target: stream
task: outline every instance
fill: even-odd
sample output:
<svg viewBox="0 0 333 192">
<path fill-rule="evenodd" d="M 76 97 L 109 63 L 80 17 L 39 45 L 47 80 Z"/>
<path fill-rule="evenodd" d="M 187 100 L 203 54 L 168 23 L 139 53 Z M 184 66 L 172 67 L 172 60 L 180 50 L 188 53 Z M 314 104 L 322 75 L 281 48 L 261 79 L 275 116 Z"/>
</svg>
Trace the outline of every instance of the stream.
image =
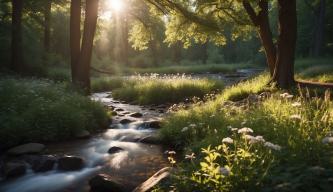
<svg viewBox="0 0 333 192">
<path fill-rule="evenodd" d="M 48 154 L 57 156 L 72 155 L 82 157 L 85 161 L 85 165 L 83 169 L 76 171 L 59 171 L 56 164 L 52 170 L 44 173 L 34 173 L 30 167 L 24 176 L 9 180 L 0 181 L 0 191 L 3 192 L 69 192 L 90 191 L 89 179 L 98 174 L 108 174 L 116 181 L 120 183 L 125 187 L 125 191 L 130 191 L 143 182 L 159 170 L 169 165 L 167 157 L 164 153 L 165 149 L 155 140 L 158 129 L 155 124 L 159 122 L 166 116 L 167 106 L 141 106 L 128 104 L 123 102 L 114 100 L 110 92 L 103 93 L 96 93 L 91 96 L 91 99 L 100 102 L 107 107 L 117 112 L 113 119 L 109 129 L 101 133 L 95 134 L 87 139 L 81 139 L 51 144 L 47 144 L 44 154 Z M 210 78 L 223 80 L 228 86 L 238 81 L 246 78 L 258 72 L 258 70 L 244 70 L 228 76 L 221 74 L 201 74 L 191 75 L 195 78 Z M 109 155 L 108 151 L 111 147 L 119 147 L 124 150 Z M 140 115 L 132 118 L 134 112 Z"/>
</svg>

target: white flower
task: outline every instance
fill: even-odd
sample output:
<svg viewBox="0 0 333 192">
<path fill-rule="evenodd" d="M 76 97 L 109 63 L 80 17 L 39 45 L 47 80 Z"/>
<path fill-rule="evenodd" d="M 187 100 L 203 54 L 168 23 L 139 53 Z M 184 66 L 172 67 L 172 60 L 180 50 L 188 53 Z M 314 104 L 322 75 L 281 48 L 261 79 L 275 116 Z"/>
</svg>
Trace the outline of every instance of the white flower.
<svg viewBox="0 0 333 192">
<path fill-rule="evenodd" d="M 279 95 L 283 98 L 287 98 L 288 99 L 293 98 L 293 95 L 290 94 L 286 92 Z"/>
<path fill-rule="evenodd" d="M 215 117 L 215 114 L 213 114 L 210 116 L 211 118 Z"/>
<path fill-rule="evenodd" d="M 242 122 L 241 125 L 242 126 L 243 126 L 248 122 L 246 120 Z"/>
<path fill-rule="evenodd" d="M 221 166 L 220 170 L 219 170 L 221 175 L 228 176 L 230 175 L 230 170 L 228 168 L 222 167 Z"/>
<path fill-rule="evenodd" d="M 327 144 L 332 144 L 333 142 L 333 137 L 326 137 L 322 139 L 322 143 Z"/>
<path fill-rule="evenodd" d="M 217 133 L 218 132 L 217 129 L 214 129 L 214 133 Z"/>
<path fill-rule="evenodd" d="M 295 115 L 291 115 L 290 118 L 293 119 L 297 120 L 301 120 L 301 116 L 297 114 L 293 114 Z"/>
<path fill-rule="evenodd" d="M 265 138 L 264 140 L 263 136 L 257 136 L 255 137 L 257 141 L 261 142 L 265 142 Z"/>
<path fill-rule="evenodd" d="M 190 159 L 191 160 L 196 158 L 194 153 L 189 154 L 191 155 L 185 155 L 185 159 Z"/>
<path fill-rule="evenodd" d="M 233 128 L 230 124 L 229 126 L 228 124 L 227 129 L 231 129 L 230 130 Z"/>
<path fill-rule="evenodd" d="M 234 132 L 238 131 L 238 128 L 232 128 L 231 131 Z"/>
<path fill-rule="evenodd" d="M 196 127 L 196 124 L 193 124 L 193 123 L 188 126 L 190 127 Z"/>
<path fill-rule="evenodd" d="M 293 107 L 297 107 L 301 106 L 301 103 L 299 102 L 295 102 L 291 104 Z"/>
<path fill-rule="evenodd" d="M 231 137 L 225 137 L 227 138 L 223 138 L 222 141 L 223 143 L 227 143 L 232 144 L 233 143 L 233 139 L 229 138 Z"/>
<path fill-rule="evenodd" d="M 181 132 L 185 132 L 190 128 L 187 127 L 183 127 L 185 128 L 182 128 Z"/>
<path fill-rule="evenodd" d="M 262 143 L 265 142 L 265 141 L 262 136 L 256 136 L 256 137 L 249 135 L 244 135 L 244 138 L 247 140 L 249 140 L 249 143 L 252 144 L 262 142 Z"/>
<path fill-rule="evenodd" d="M 265 146 L 271 149 L 279 151 L 281 150 L 281 146 L 274 144 L 270 142 L 265 142 L 264 146 Z"/>
<path fill-rule="evenodd" d="M 253 130 L 252 129 L 247 127 L 244 127 L 240 129 L 239 128 L 238 133 L 245 133 L 243 134 L 248 133 L 253 133 Z"/>
<path fill-rule="evenodd" d="M 174 151 L 168 151 L 167 153 L 170 155 L 175 155 L 177 153 Z"/>
</svg>

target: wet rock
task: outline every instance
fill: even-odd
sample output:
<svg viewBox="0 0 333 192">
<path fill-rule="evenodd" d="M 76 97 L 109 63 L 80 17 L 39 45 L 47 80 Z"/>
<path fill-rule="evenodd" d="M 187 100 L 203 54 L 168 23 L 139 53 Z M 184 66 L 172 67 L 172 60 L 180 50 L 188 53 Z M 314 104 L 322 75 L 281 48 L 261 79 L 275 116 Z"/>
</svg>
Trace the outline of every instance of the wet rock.
<svg viewBox="0 0 333 192">
<path fill-rule="evenodd" d="M 21 176 L 25 174 L 26 172 L 26 167 L 24 163 L 20 162 L 8 162 L 10 163 L 6 163 L 4 167 L 4 176 L 7 178 L 11 178 Z"/>
<path fill-rule="evenodd" d="M 160 144 L 161 142 L 161 141 L 158 136 L 151 135 L 140 139 L 139 138 L 139 142 L 149 144 Z"/>
<path fill-rule="evenodd" d="M 63 156 L 65 157 L 61 157 L 58 161 L 58 168 L 59 170 L 70 171 L 79 170 L 83 168 L 84 164 L 84 159 L 80 157 L 72 156 Z"/>
<path fill-rule="evenodd" d="M 123 111 L 125 110 L 121 108 L 116 108 L 114 111 L 118 112 Z"/>
<path fill-rule="evenodd" d="M 28 155 L 23 157 L 24 161 L 25 161 L 31 165 L 32 169 L 36 172 L 44 172 L 52 170 L 55 164 L 57 159 L 55 156 L 49 155 Z"/>
<path fill-rule="evenodd" d="M 45 146 L 45 145 L 38 143 L 28 143 L 23 145 L 17 146 L 8 150 L 8 154 L 13 155 L 21 155 L 28 154 L 39 153 L 44 150 Z"/>
<path fill-rule="evenodd" d="M 146 192 L 151 191 L 151 189 L 160 183 L 168 178 L 172 170 L 172 168 L 170 167 L 166 167 L 160 170 L 147 180 L 135 188 L 132 192 Z"/>
<path fill-rule="evenodd" d="M 127 124 L 132 122 L 132 120 L 128 119 L 123 119 L 118 122 L 122 124 Z"/>
<path fill-rule="evenodd" d="M 156 120 L 157 121 L 151 121 L 145 122 L 145 126 L 148 128 L 152 128 L 157 129 L 161 128 L 161 122 Z"/>
<path fill-rule="evenodd" d="M 139 118 L 143 116 L 143 115 L 144 114 L 137 112 L 130 114 L 130 116 L 135 118 Z"/>
<path fill-rule="evenodd" d="M 124 190 L 122 186 L 117 182 L 112 179 L 111 176 L 104 174 L 100 174 L 98 175 L 93 177 L 89 182 L 91 192 L 123 192 Z"/>
<path fill-rule="evenodd" d="M 90 137 L 91 136 L 89 131 L 85 130 L 81 130 L 79 131 L 75 133 L 74 132 L 74 137 L 78 138 L 79 139 L 85 139 Z"/>
<path fill-rule="evenodd" d="M 160 113 L 164 113 L 166 111 L 162 110 L 157 111 Z"/>
<path fill-rule="evenodd" d="M 126 111 L 126 112 L 121 113 L 124 115 L 130 114 L 130 112 Z"/>
<path fill-rule="evenodd" d="M 125 149 L 118 147 L 114 146 L 112 147 L 108 150 L 109 155 L 110 154 L 112 154 L 117 153 L 124 150 Z"/>
</svg>

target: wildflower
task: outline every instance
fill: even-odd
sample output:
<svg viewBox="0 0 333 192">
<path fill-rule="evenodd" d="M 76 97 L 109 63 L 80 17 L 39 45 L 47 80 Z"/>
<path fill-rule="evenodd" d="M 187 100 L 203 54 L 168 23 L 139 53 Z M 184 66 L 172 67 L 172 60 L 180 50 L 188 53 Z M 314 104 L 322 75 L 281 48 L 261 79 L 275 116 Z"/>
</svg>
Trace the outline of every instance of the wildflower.
<svg viewBox="0 0 333 192">
<path fill-rule="evenodd" d="M 291 104 L 293 107 L 297 107 L 301 106 L 301 103 L 299 102 L 295 102 Z"/>
<path fill-rule="evenodd" d="M 185 132 L 190 128 L 187 127 L 183 127 L 185 128 L 182 128 L 181 132 Z"/>
<path fill-rule="evenodd" d="M 238 131 L 238 128 L 232 128 L 231 131 L 234 132 Z"/>
<path fill-rule="evenodd" d="M 168 154 L 171 155 L 175 155 L 177 153 L 174 151 L 168 151 Z"/>
<path fill-rule="evenodd" d="M 185 159 L 190 159 L 191 160 L 196 158 L 194 153 L 189 154 L 191 155 L 185 155 Z"/>
<path fill-rule="evenodd" d="M 249 135 L 244 135 L 244 138 L 247 140 L 249 140 L 249 143 L 252 144 L 262 142 L 262 143 L 265 142 L 265 141 L 262 136 L 256 136 L 256 137 Z"/>
<path fill-rule="evenodd" d="M 309 170 L 315 172 L 320 172 L 325 171 L 325 168 L 318 166 L 312 166 L 314 167 L 310 167 Z"/>
<path fill-rule="evenodd" d="M 261 142 L 265 142 L 265 138 L 264 140 L 263 136 L 257 136 L 255 137 L 257 141 Z"/>
<path fill-rule="evenodd" d="M 196 124 L 190 124 L 189 127 L 196 127 Z"/>
<path fill-rule="evenodd" d="M 326 137 L 322 139 L 322 143 L 325 144 L 332 144 L 333 142 L 333 137 L 329 136 L 331 137 Z"/>
<path fill-rule="evenodd" d="M 233 139 L 229 138 L 231 137 L 225 137 L 227 138 L 223 138 L 222 141 L 223 143 L 227 143 L 232 144 L 233 143 Z"/>
<path fill-rule="evenodd" d="M 295 115 L 291 115 L 290 118 L 296 120 L 301 120 L 301 116 L 297 114 L 293 114 Z"/>
<path fill-rule="evenodd" d="M 271 149 L 279 151 L 281 150 L 281 146 L 274 144 L 270 142 L 265 142 L 264 146 L 265 146 Z"/>
<path fill-rule="evenodd" d="M 214 133 L 217 133 L 217 129 L 214 129 Z"/>
<path fill-rule="evenodd" d="M 219 170 L 221 175 L 228 176 L 230 175 L 230 170 L 228 168 L 222 167 L 221 166 L 220 170 Z"/>
<path fill-rule="evenodd" d="M 230 130 L 233 128 L 230 124 L 229 126 L 228 124 L 227 129 L 231 129 Z"/>
<path fill-rule="evenodd" d="M 293 95 L 290 94 L 286 92 L 281 94 L 280 93 L 280 97 L 289 99 L 294 97 L 293 96 Z"/>
<path fill-rule="evenodd" d="M 242 126 L 243 126 L 248 122 L 246 120 L 242 122 L 241 125 Z"/>
<path fill-rule="evenodd" d="M 210 116 L 211 118 L 215 117 L 215 114 L 213 114 Z"/>
<path fill-rule="evenodd" d="M 247 127 L 244 127 L 240 129 L 239 128 L 238 133 L 245 133 L 243 134 L 248 133 L 253 133 L 253 130 L 252 129 Z"/>
</svg>

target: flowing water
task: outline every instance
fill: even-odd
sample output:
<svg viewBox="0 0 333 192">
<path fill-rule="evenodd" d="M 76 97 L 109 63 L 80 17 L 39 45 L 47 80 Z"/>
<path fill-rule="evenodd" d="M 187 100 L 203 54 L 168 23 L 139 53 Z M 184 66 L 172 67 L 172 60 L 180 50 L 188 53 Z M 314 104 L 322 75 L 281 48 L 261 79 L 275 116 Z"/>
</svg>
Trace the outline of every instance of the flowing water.
<svg viewBox="0 0 333 192">
<path fill-rule="evenodd" d="M 73 155 L 83 157 L 86 165 L 84 169 L 78 171 L 66 172 L 57 171 L 56 169 L 45 173 L 33 173 L 30 169 L 27 174 L 14 180 L 0 184 L 0 191 L 9 192 L 39 192 L 78 191 L 89 191 L 89 187 L 88 182 L 91 177 L 100 173 L 104 173 L 109 175 L 117 181 L 125 186 L 128 192 L 151 176 L 160 169 L 168 165 L 162 146 L 137 142 L 142 139 L 156 134 L 156 130 L 148 127 L 145 122 L 155 120 L 160 120 L 164 115 L 162 108 L 151 108 L 121 103 L 112 99 L 109 93 L 97 93 L 92 95 L 92 99 L 102 102 L 105 106 L 113 107 L 124 111 L 119 112 L 121 116 L 116 116 L 113 121 L 112 128 L 85 140 L 76 140 L 47 145 L 47 154 L 58 155 Z M 108 154 L 108 149 L 113 146 L 122 147 L 123 151 L 113 154 Z M 144 115 L 139 118 L 133 118 L 128 115 L 133 112 L 138 112 Z M 124 118 L 134 121 L 127 124 L 120 124 L 119 121 Z"/>
<path fill-rule="evenodd" d="M 165 108 L 161 107 L 146 107 L 122 103 L 111 98 L 111 93 L 94 93 L 91 98 L 94 100 L 102 102 L 105 106 L 119 110 L 117 116 L 113 118 L 112 128 L 84 140 L 75 140 L 47 145 L 47 149 L 46 154 L 59 155 L 75 155 L 85 158 L 86 166 L 82 170 L 69 172 L 65 172 L 54 170 L 44 173 L 34 173 L 31 169 L 23 176 L 13 180 L 0 182 L 0 192 L 38 192 L 89 191 L 88 180 L 99 173 L 104 173 L 110 175 L 114 179 L 125 186 L 127 191 L 130 191 L 151 176 L 160 169 L 168 165 L 167 158 L 163 153 L 164 149 L 161 145 L 148 144 L 140 142 L 145 138 L 156 135 L 157 130 L 150 127 L 145 122 L 161 120 L 165 115 Z M 229 76 L 221 74 L 201 74 L 193 75 L 193 78 L 210 78 L 223 80 L 228 85 L 244 79 L 258 72 L 258 70 L 243 70 Z M 123 151 L 113 154 L 108 154 L 108 149 L 113 146 L 122 147 Z M 139 118 L 133 118 L 128 115 L 134 112 L 138 112 L 144 115 Z M 125 118 L 133 122 L 121 124 L 120 121 Z"/>
</svg>

